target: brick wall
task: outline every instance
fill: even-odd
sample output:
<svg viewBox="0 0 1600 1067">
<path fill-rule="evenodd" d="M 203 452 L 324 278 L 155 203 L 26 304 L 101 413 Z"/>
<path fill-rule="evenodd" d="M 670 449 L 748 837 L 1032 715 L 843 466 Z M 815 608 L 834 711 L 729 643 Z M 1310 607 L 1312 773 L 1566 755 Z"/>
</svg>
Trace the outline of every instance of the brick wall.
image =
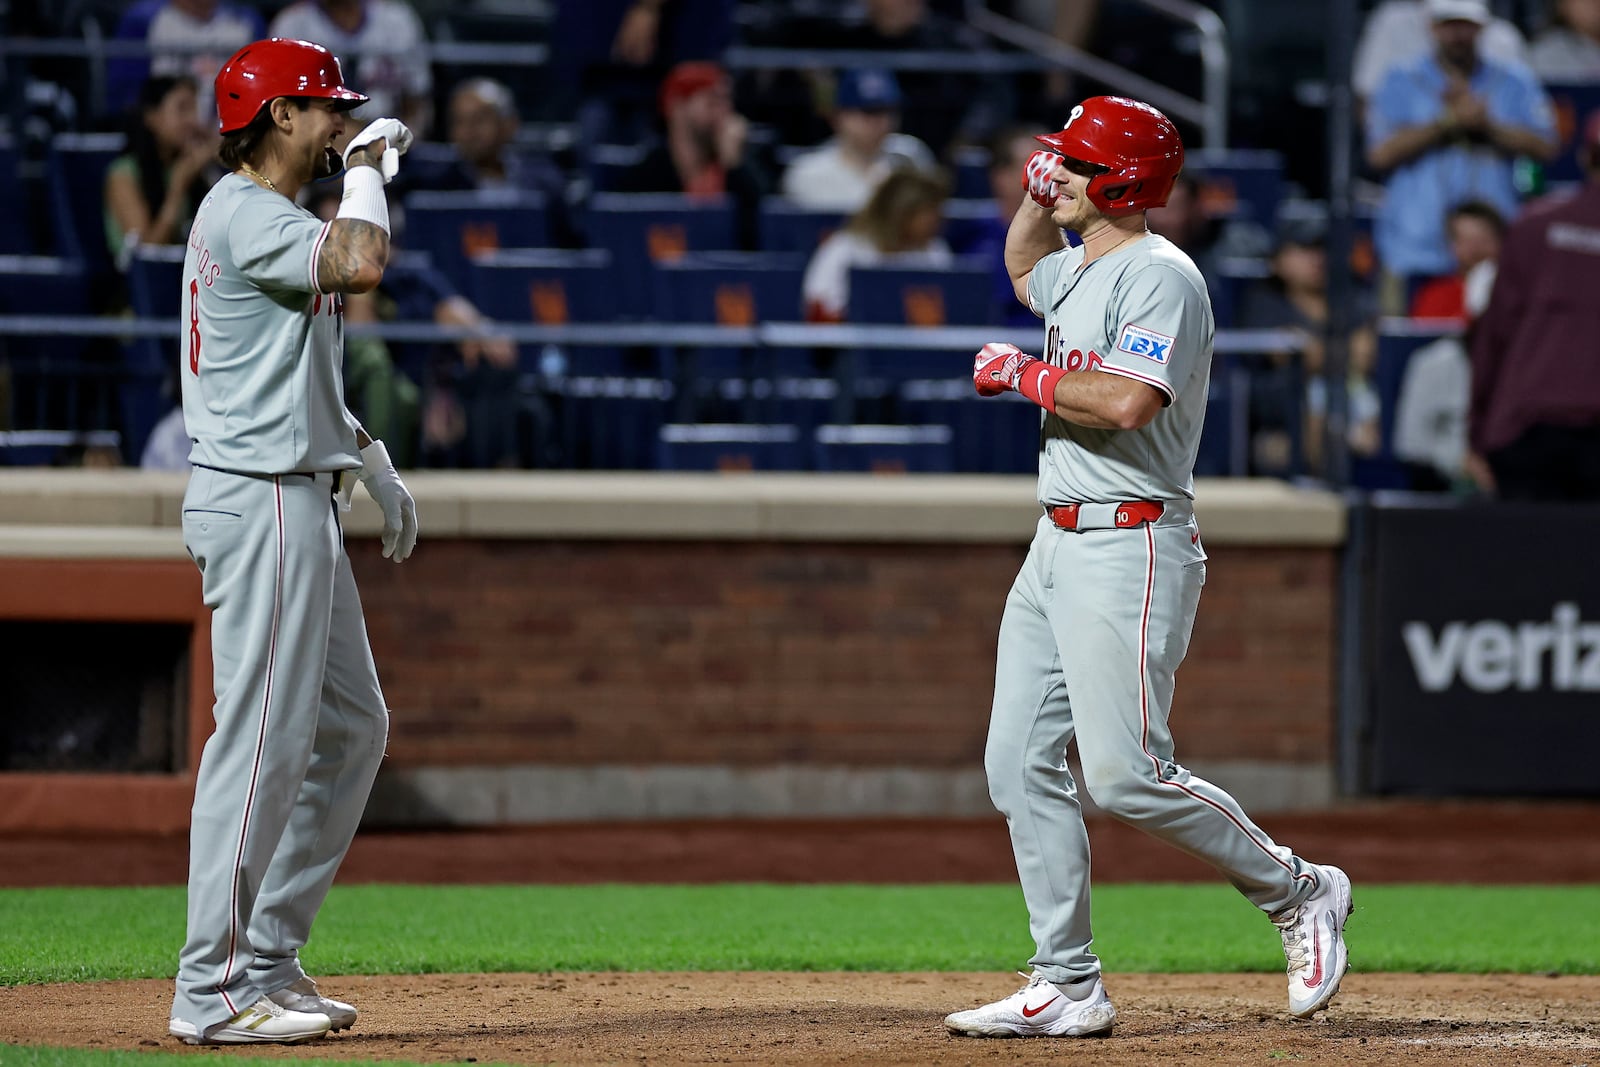
<svg viewBox="0 0 1600 1067">
<path fill-rule="evenodd" d="M 1022 545 L 956 545 L 437 540 L 400 568 L 382 560 L 372 542 L 350 545 L 381 677 L 393 712 L 391 766 L 486 764 L 824 764 L 959 767 L 980 761 L 991 691 L 994 649 L 1003 598 L 1026 550 Z M 1174 714 L 1178 759 L 1330 763 L 1333 751 L 1334 610 L 1337 574 L 1334 549 L 1215 547 L 1190 654 L 1179 674 Z"/>
</svg>

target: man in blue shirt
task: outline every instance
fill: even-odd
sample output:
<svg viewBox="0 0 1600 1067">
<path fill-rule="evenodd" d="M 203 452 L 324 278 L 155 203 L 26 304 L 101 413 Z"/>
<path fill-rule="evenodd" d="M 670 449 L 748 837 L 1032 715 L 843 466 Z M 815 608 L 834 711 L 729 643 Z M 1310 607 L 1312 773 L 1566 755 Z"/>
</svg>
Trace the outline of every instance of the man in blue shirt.
<svg viewBox="0 0 1600 1067">
<path fill-rule="evenodd" d="M 1518 195 L 1513 178 L 1513 160 L 1520 155 L 1542 162 L 1552 159 L 1557 149 L 1554 115 L 1548 98 L 1529 69 L 1483 57 L 1478 46 L 1480 32 L 1490 18 L 1486 0 L 1425 0 L 1436 46 L 1430 55 L 1398 64 L 1387 72 L 1367 111 L 1367 160 L 1375 170 L 1388 173 L 1385 199 L 1374 229 L 1378 256 L 1389 277 L 1445 276 L 1455 268 L 1444 224 L 1452 206 L 1471 199 L 1487 201 L 1509 218 L 1517 215 Z"/>
</svg>

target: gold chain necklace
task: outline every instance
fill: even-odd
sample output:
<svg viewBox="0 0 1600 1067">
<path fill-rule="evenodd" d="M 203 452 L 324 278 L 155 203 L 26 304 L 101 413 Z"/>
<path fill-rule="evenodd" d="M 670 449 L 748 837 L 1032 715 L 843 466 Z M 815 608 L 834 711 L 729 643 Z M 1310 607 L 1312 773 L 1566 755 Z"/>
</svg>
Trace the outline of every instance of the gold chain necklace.
<svg viewBox="0 0 1600 1067">
<path fill-rule="evenodd" d="M 256 180 L 270 190 L 274 192 L 278 191 L 274 183 L 264 175 L 254 169 L 247 164 L 240 164 L 239 171 L 248 176 Z"/>
</svg>

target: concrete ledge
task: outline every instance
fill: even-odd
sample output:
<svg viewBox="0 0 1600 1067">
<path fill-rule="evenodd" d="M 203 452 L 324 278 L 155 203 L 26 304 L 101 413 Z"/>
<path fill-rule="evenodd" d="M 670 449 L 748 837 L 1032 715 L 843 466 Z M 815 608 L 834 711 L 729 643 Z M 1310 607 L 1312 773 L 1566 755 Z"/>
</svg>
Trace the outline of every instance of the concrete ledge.
<svg viewBox="0 0 1600 1067">
<path fill-rule="evenodd" d="M 365 824 L 388 826 L 481 826 L 606 821 L 749 818 L 984 818 L 994 814 L 981 767 L 955 769 L 879 768 L 797 765 L 754 767 L 642 765 L 560 766 L 386 768 L 381 772 L 366 811 Z M 1333 768 L 1328 765 L 1222 762 L 1193 767 L 1190 772 L 1229 790 L 1248 812 L 1266 812 L 1326 809 L 1335 797 Z M 1089 798 L 1083 798 L 1086 812 L 1098 811 Z"/>
<path fill-rule="evenodd" d="M 0 527 L 0 558 L 23 559 L 82 559 L 115 560 L 189 559 L 180 530 L 175 527 L 14 525 Z"/>
<path fill-rule="evenodd" d="M 988 476 L 627 473 L 623 472 L 415 472 L 405 477 L 418 499 L 422 538 L 625 539 L 1022 543 L 1031 538 L 1038 515 L 1032 476 Z M 0 471 L 0 526 L 87 527 L 178 527 L 186 475 L 167 472 L 19 469 Z M 1343 543 L 1346 528 L 1345 503 L 1334 493 L 1296 488 L 1273 480 L 1201 480 L 1196 507 L 1208 544 L 1331 546 Z M 372 536 L 382 528 L 377 506 L 359 489 L 345 527 L 352 536 Z"/>
</svg>

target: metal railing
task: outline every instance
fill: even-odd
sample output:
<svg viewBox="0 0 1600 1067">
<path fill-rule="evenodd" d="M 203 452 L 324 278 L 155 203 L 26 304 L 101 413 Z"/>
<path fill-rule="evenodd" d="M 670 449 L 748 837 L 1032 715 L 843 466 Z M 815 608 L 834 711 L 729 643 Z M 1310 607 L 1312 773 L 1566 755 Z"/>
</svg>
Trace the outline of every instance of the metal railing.
<svg viewBox="0 0 1600 1067">
<path fill-rule="evenodd" d="M 1043 34 L 1037 30 L 989 10 L 980 0 L 967 0 L 967 20 L 975 29 L 1071 71 L 1097 80 L 1150 103 L 1170 115 L 1200 126 L 1206 147 L 1223 148 L 1228 144 L 1228 92 L 1231 61 L 1224 24 L 1217 13 L 1192 0 L 1138 0 L 1151 10 L 1194 28 L 1199 37 L 1203 77 L 1203 98 L 1198 100 L 1151 80 L 1142 75 Z"/>
</svg>

